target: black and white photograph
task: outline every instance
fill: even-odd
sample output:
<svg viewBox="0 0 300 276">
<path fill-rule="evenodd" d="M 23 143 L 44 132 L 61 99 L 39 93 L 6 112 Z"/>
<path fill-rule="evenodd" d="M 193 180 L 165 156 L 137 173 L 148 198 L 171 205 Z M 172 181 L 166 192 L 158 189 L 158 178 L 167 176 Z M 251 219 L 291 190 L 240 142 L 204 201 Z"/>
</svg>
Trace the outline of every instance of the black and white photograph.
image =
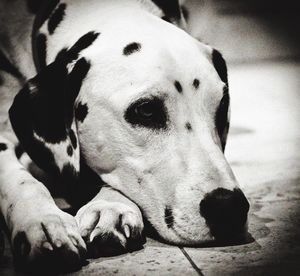
<svg viewBox="0 0 300 276">
<path fill-rule="evenodd" d="M 219 276 L 235 275 L 248 276 L 300 275 L 300 2 L 295 0 L 0 0 L 0 276 L 46 275 L 187 276 Z"/>
</svg>

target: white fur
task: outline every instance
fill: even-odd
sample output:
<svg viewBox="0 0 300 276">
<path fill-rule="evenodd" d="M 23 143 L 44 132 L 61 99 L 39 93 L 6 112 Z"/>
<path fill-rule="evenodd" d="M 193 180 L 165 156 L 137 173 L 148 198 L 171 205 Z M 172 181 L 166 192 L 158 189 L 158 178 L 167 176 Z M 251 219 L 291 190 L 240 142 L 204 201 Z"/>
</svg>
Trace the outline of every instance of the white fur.
<svg viewBox="0 0 300 276">
<path fill-rule="evenodd" d="M 47 36 L 47 63 L 51 63 L 63 48 L 69 48 L 83 35 L 92 31 L 101 33 L 96 41 L 89 47 L 80 53 L 80 57 L 86 58 L 92 65 L 84 81 L 77 100 L 87 104 L 88 114 L 83 123 L 77 121 L 77 131 L 81 152 L 88 165 L 104 180 L 111 189 L 100 200 L 97 196 L 93 201 L 102 201 L 91 205 L 104 209 L 111 208 L 110 199 L 116 197 L 116 211 L 124 200 L 136 214 L 140 214 L 136 204 L 165 240 L 179 244 L 198 244 L 210 238 L 209 230 L 199 212 L 199 204 L 205 194 L 219 187 L 231 189 L 237 187 L 237 182 L 222 152 L 214 121 L 216 111 L 222 97 L 224 84 L 220 79 L 212 63 L 212 49 L 196 40 L 183 30 L 160 19 L 161 11 L 146 0 L 91 0 L 87 1 L 77 0 L 60 1 L 67 4 L 66 15 L 52 36 L 48 35 L 47 20 L 39 31 Z M 138 99 L 149 96 L 156 96 L 164 99 L 169 118 L 168 130 L 159 131 L 131 126 L 124 118 L 124 114 L 129 105 Z M 128 56 L 122 55 L 123 48 L 131 42 L 139 42 L 142 46 L 141 51 Z M 174 217 L 174 228 L 168 228 L 164 218 L 166 206 L 172 208 Z M 179 81 L 183 88 L 183 93 L 179 95 L 174 86 L 175 79 Z M 194 78 L 200 79 L 200 87 L 196 91 L 192 85 Z M 77 148 L 72 162 L 77 170 L 79 164 L 74 161 L 80 152 Z M 56 150 L 66 148 L 66 142 L 53 146 Z M 184 127 L 187 122 L 191 123 L 192 131 L 188 132 Z M 82 216 L 89 208 L 84 207 L 77 217 Z M 47 197 L 47 206 L 53 206 L 52 200 Z M 7 212 L 7 201 L 2 209 L 2 213 Z M 66 151 L 61 150 L 62 157 L 66 158 Z M 60 169 L 65 165 L 57 160 Z M 1 189 L 9 187 L 7 182 Z M 9 200 L 16 196 L 14 191 Z M 36 191 L 42 188 L 38 183 Z M 67 69 L 72 70 L 72 65 Z"/>
<path fill-rule="evenodd" d="M 89 166 L 96 171 L 108 185 L 120 191 L 135 202 L 158 231 L 160 235 L 170 242 L 194 244 L 210 238 L 209 231 L 199 211 L 199 204 L 205 194 L 219 187 L 233 189 L 238 185 L 229 166 L 220 148 L 220 142 L 215 129 L 214 116 L 223 94 L 224 83 L 220 79 L 212 64 L 211 57 L 211 48 L 198 42 L 182 30 L 135 5 L 135 1 L 127 1 L 125 6 L 122 1 L 90 1 L 89 6 L 75 1 L 65 1 L 68 5 L 66 12 L 67 16 L 54 35 L 49 38 L 48 62 L 51 62 L 62 47 L 70 46 L 76 42 L 79 37 L 92 30 L 101 33 L 92 46 L 81 52 L 81 56 L 86 58 L 92 65 L 77 100 L 88 104 L 89 113 L 83 124 L 78 123 L 78 134 L 82 153 Z M 141 97 L 155 95 L 164 98 L 169 115 L 170 123 L 167 131 L 155 132 L 149 129 L 132 127 L 124 118 L 124 113 L 130 104 Z M 123 48 L 131 42 L 139 42 L 142 46 L 142 50 L 127 57 L 122 55 Z M 174 229 L 168 229 L 163 217 L 166 206 L 170 206 L 174 211 Z M 174 86 L 175 79 L 181 82 L 184 92 L 179 95 Z M 200 79 L 200 87 L 196 92 L 192 84 L 194 78 Z M 193 131 L 189 134 L 184 127 L 186 122 L 191 122 Z M 88 21 L 79 14 L 90 14 Z M 77 32 L 68 32 L 71 25 Z M 137 182 L 142 178 L 142 184 Z"/>
</svg>

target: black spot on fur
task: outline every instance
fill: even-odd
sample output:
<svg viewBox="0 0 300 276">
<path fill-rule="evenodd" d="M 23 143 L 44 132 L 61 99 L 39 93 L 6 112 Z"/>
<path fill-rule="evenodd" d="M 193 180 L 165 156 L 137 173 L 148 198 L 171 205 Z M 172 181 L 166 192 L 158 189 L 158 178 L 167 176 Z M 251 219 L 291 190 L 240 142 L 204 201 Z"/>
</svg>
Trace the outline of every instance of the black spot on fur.
<svg viewBox="0 0 300 276">
<path fill-rule="evenodd" d="M 48 22 L 48 30 L 50 34 L 53 34 L 55 30 L 59 25 L 63 19 L 65 15 L 66 4 L 62 3 L 64 4 L 60 4 L 57 8 L 53 13 L 50 18 Z"/>
<path fill-rule="evenodd" d="M 1 70 L 10 74 L 17 78 L 22 79 L 24 79 L 24 77 L 15 66 L 13 66 L 11 62 L 9 60 L 4 54 L 1 50 L 0 52 L 0 70 Z"/>
<path fill-rule="evenodd" d="M 67 154 L 70 156 L 74 155 L 73 154 L 73 149 L 71 145 L 70 144 L 67 148 Z"/>
<path fill-rule="evenodd" d="M 194 79 L 193 84 L 193 86 L 196 88 L 194 89 L 198 89 L 200 84 L 200 81 L 198 79 Z"/>
<path fill-rule="evenodd" d="M 34 5 L 30 5 L 34 8 L 34 12 L 38 14 L 37 15 L 34 22 L 33 30 L 33 34 L 37 33 L 36 32 L 45 22 L 50 17 L 53 12 L 55 8 L 59 3 L 59 0 L 50 0 L 52 1 L 46 0 L 26 0 L 32 2 L 32 4 L 36 4 Z"/>
<path fill-rule="evenodd" d="M 54 156 L 52 152 L 47 148 L 45 147 L 44 143 L 41 142 L 33 138 L 31 142 L 28 146 L 26 151 L 32 159 L 34 161 L 38 164 L 39 167 L 50 173 L 54 175 L 59 175 L 59 169 L 55 162 Z"/>
<path fill-rule="evenodd" d="M 46 37 L 39 37 L 39 30 L 40 28 L 50 16 L 53 12 L 55 8 L 59 3 L 59 0 L 41 0 L 39 12 L 37 14 L 34 21 L 32 33 L 32 48 L 34 63 L 38 72 L 45 67 L 45 60 L 46 54 L 40 53 L 42 52 L 46 53 Z"/>
<path fill-rule="evenodd" d="M 81 87 L 83 81 L 89 71 L 90 65 L 83 57 L 75 64 L 71 73 L 69 75 L 65 64 L 60 61 L 56 61 L 48 66 L 43 70 L 24 87 L 17 95 L 9 112 L 11 122 L 14 130 L 19 140 L 26 151 L 37 165 L 46 171 L 53 174 L 59 174 L 59 170 L 55 160 L 55 153 L 45 146 L 45 143 L 59 143 L 70 139 L 74 149 L 77 147 L 77 140 L 75 134 L 71 128 L 74 112 L 74 103 Z M 40 141 L 34 137 L 35 132 L 45 142 Z"/>
<path fill-rule="evenodd" d="M 65 68 L 51 64 L 43 71 L 27 85 L 26 85 L 16 97 L 15 102 L 18 106 L 18 110 L 15 115 L 20 120 L 26 117 L 22 114 L 18 114 L 21 109 L 24 109 L 24 113 L 29 117 L 27 124 L 39 136 L 43 138 L 45 142 L 56 143 L 66 139 L 64 119 L 65 115 L 65 105 L 64 100 L 57 100 L 63 96 L 65 92 L 61 91 L 64 85 L 67 72 Z M 27 136 L 31 137 L 32 135 Z M 20 139 L 21 143 L 22 139 Z"/>
<path fill-rule="evenodd" d="M 76 149 L 77 147 L 77 139 L 75 134 L 73 130 L 71 128 L 69 131 L 69 135 L 73 148 Z"/>
<path fill-rule="evenodd" d="M 75 60 L 78 59 L 79 55 L 80 52 L 85 49 L 92 45 L 93 43 L 97 38 L 97 37 L 101 34 L 93 31 L 91 31 L 79 38 L 75 44 L 69 49 L 63 49 L 58 55 L 56 59 L 58 59 L 63 58 L 67 63 Z"/>
<path fill-rule="evenodd" d="M 185 126 L 185 128 L 189 131 L 193 130 L 192 129 L 192 127 L 190 123 L 188 121 Z"/>
<path fill-rule="evenodd" d="M 179 81 L 175 81 L 174 83 L 175 87 L 179 93 L 182 93 L 183 90 L 181 85 Z"/>
<path fill-rule="evenodd" d="M 28 91 L 24 90 L 24 93 L 28 93 L 31 97 L 26 100 L 29 101 L 27 109 L 31 108 L 32 118 L 31 118 L 35 132 L 47 142 L 52 143 L 58 143 L 67 139 L 67 134 L 66 130 L 70 128 L 73 118 L 73 110 L 74 102 L 78 94 L 84 79 L 91 65 L 86 60 L 82 58 L 75 65 L 69 76 L 66 67 L 62 64 L 51 64 L 33 80 L 32 80 L 30 85 L 32 88 Z"/>
<path fill-rule="evenodd" d="M 75 110 L 75 115 L 76 119 L 82 123 L 86 117 L 88 113 L 88 108 L 87 104 L 83 104 L 80 102 L 79 102 Z"/>
<path fill-rule="evenodd" d="M 69 74 L 68 79 L 68 88 L 69 92 L 67 95 L 67 103 L 70 103 L 66 105 L 68 107 L 67 120 L 67 124 L 71 124 L 73 117 L 74 103 L 77 97 L 82 85 L 83 80 L 85 79 L 90 69 L 90 64 L 86 59 L 82 58 L 76 62 L 76 63 L 71 73 Z"/>
<path fill-rule="evenodd" d="M 15 150 L 16 157 L 19 159 L 23 154 L 24 152 L 24 150 L 20 143 L 16 145 Z"/>
<path fill-rule="evenodd" d="M 13 105 L 10 109 L 9 114 L 12 125 L 16 134 L 20 141 L 22 141 L 22 145 L 33 161 L 37 163 L 39 167 L 52 174 L 58 175 L 59 171 L 57 166 L 55 163 L 53 153 L 40 141 L 34 138 L 32 127 L 28 126 L 28 118 L 24 117 L 24 116 L 28 111 L 26 107 L 26 104 L 28 101 L 20 92 L 15 99 Z"/>
<path fill-rule="evenodd" d="M 168 228 L 172 228 L 174 225 L 174 221 L 173 212 L 171 208 L 172 207 L 167 206 L 165 209 L 165 223 L 166 223 Z"/>
<path fill-rule="evenodd" d="M 47 39 L 45 35 L 43 34 L 39 34 L 36 39 L 37 49 L 37 57 L 38 55 L 37 62 L 37 68 L 40 70 L 44 69 L 46 66 L 46 60 L 47 50 L 46 45 Z"/>
<path fill-rule="evenodd" d="M 225 149 L 226 141 L 229 128 L 228 115 L 228 111 L 229 107 L 230 99 L 227 86 L 224 87 L 223 97 L 216 112 L 215 121 L 216 127 L 221 141 L 223 152 Z"/>
<path fill-rule="evenodd" d="M 127 56 L 132 54 L 132 53 L 140 51 L 141 47 L 141 44 L 136 42 L 135 42 L 128 44 L 123 50 L 123 54 Z"/>
<path fill-rule="evenodd" d="M 68 63 L 74 60 L 70 59 L 69 60 L 68 53 L 68 49 L 66 48 L 62 48 L 64 49 L 60 50 L 56 56 L 55 61 L 58 61 L 56 62 L 60 61 L 64 63 Z"/>
<path fill-rule="evenodd" d="M 178 20 L 181 18 L 181 12 L 179 2 L 178 0 L 171 1 L 163 0 L 152 0 L 163 12 L 167 18 Z"/>
<path fill-rule="evenodd" d="M 229 128 L 228 115 L 228 111 L 230 100 L 230 99 L 228 91 L 228 81 L 227 68 L 226 63 L 222 56 L 220 52 L 214 49 L 212 55 L 212 61 L 215 68 L 220 78 L 225 84 L 223 91 L 223 97 L 220 103 L 216 113 L 215 120 L 216 127 L 221 141 L 223 152 L 225 149 L 226 141 Z"/>
<path fill-rule="evenodd" d="M 56 165 L 55 165 L 53 153 L 39 140 L 35 139 L 32 126 L 32 122 L 29 118 L 31 109 L 31 104 L 28 97 L 28 87 L 24 87 L 15 98 L 12 106 L 9 111 L 10 120 L 12 124 L 14 130 L 17 136 L 22 143 L 22 145 L 33 160 L 43 169 L 54 174 L 58 174 L 58 169 Z"/>
<path fill-rule="evenodd" d="M 97 38 L 100 34 L 100 33 L 93 32 L 89 32 L 77 40 L 77 42 L 70 48 L 69 49 L 65 48 L 60 51 L 57 55 L 55 61 L 62 62 L 66 64 L 78 59 L 79 55 L 80 52 L 93 44 L 93 43 Z"/>
<path fill-rule="evenodd" d="M 228 83 L 227 68 L 226 63 L 222 56 L 220 52 L 215 49 L 214 49 L 212 53 L 212 58 L 213 64 L 221 80 L 227 85 L 228 85 Z"/>
<path fill-rule="evenodd" d="M 7 145 L 4 143 L 0 143 L 0 152 L 3 151 L 7 150 Z"/>
</svg>

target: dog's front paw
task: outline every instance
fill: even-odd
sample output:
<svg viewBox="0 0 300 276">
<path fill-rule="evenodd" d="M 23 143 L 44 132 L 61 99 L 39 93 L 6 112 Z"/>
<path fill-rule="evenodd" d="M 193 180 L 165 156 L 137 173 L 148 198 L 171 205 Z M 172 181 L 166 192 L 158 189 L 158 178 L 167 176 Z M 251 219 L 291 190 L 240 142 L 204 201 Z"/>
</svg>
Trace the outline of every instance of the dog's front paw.
<svg viewBox="0 0 300 276">
<path fill-rule="evenodd" d="M 14 256 L 14 258 L 17 268 L 22 269 L 37 270 L 42 269 L 67 270 L 71 270 L 80 268 L 86 254 L 86 245 L 79 233 L 78 227 L 75 218 L 68 214 L 60 210 L 47 211 L 39 212 L 36 217 L 29 215 L 20 220 L 14 225 L 12 235 L 12 245 Z"/>
<path fill-rule="evenodd" d="M 141 248 L 145 241 L 143 234 L 143 230 L 144 226 L 142 216 L 140 210 L 132 208 L 122 203 L 116 202 L 109 202 L 102 200 L 97 201 L 93 201 L 81 208 L 77 213 L 76 217 L 82 237 L 84 238 L 87 243 L 89 252 L 93 257 L 107 255 L 113 255 L 123 253 L 123 252 L 136 250 Z"/>
</svg>

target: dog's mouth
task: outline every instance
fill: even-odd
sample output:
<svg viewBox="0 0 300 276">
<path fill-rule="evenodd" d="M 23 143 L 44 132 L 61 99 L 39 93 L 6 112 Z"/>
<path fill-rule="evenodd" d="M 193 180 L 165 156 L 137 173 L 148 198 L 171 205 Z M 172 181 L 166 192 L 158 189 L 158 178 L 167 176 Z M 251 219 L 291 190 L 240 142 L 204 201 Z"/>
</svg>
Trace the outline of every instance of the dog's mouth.
<svg viewBox="0 0 300 276">
<path fill-rule="evenodd" d="M 215 232 L 215 229 L 207 226 L 207 232 L 203 235 L 202 239 L 196 240 L 192 238 L 190 239 L 186 238 L 183 234 L 180 233 L 180 228 L 174 224 L 170 230 L 176 235 L 178 239 L 174 240 L 174 238 L 168 239 L 168 237 L 163 237 L 148 219 L 144 217 L 144 234 L 148 237 L 157 241 L 168 244 L 177 246 L 196 247 L 202 248 L 207 247 L 212 247 L 235 246 L 254 242 L 254 238 L 252 236 L 248 231 L 248 227 L 247 223 L 241 228 L 230 231 L 229 229 L 224 231 L 223 233 Z"/>
<path fill-rule="evenodd" d="M 230 215 L 226 212 L 222 214 L 222 210 L 219 210 L 220 215 L 207 218 L 206 216 L 205 220 L 199 216 L 199 221 L 189 218 L 185 215 L 181 214 L 179 218 L 173 213 L 172 208 L 166 207 L 164 214 L 164 220 L 160 222 L 162 223 L 157 225 L 157 219 L 152 223 L 144 214 L 145 235 L 151 238 L 165 243 L 179 246 L 198 247 L 228 246 L 245 244 L 253 242 L 254 240 L 248 232 L 248 204 L 243 212 L 238 212 L 238 214 L 231 212 Z"/>
</svg>

